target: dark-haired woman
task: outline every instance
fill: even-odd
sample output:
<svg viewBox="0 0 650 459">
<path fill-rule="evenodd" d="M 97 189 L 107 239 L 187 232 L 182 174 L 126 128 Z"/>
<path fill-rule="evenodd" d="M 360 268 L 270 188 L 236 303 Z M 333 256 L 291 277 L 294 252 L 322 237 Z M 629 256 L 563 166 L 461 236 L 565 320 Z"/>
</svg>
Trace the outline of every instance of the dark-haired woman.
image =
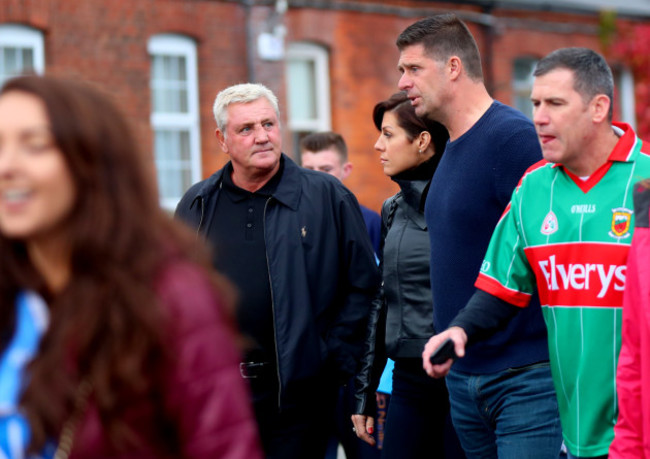
<svg viewBox="0 0 650 459">
<path fill-rule="evenodd" d="M 210 261 L 198 258 L 193 237 L 159 209 L 153 181 L 122 114 L 101 93 L 84 85 L 43 77 L 29 76 L 8 81 L 0 92 L 0 339 L 0 457 L 75 458 L 260 458 L 257 436 L 245 386 L 238 373 L 234 335 L 224 307 L 226 286 L 206 269 Z"/>
<path fill-rule="evenodd" d="M 429 184 L 449 137 L 445 128 L 438 123 L 418 118 L 405 93 L 399 93 L 375 106 L 372 119 L 380 134 L 375 146 L 385 174 L 399 185 L 401 191 L 384 202 L 382 210 L 382 242 L 381 265 L 383 280 L 382 292 L 375 305 L 367 346 L 361 370 L 357 377 L 357 414 L 353 416 L 353 422 L 358 436 L 373 445 L 374 441 L 368 433 L 374 426 L 374 393 L 386 355 L 395 361 L 393 376 L 393 389 L 387 415 L 382 453 L 383 458 L 463 457 L 449 418 L 449 400 L 444 380 L 428 378 L 422 367 L 421 352 L 433 330 L 429 267 L 429 241 L 423 212 Z"/>
</svg>

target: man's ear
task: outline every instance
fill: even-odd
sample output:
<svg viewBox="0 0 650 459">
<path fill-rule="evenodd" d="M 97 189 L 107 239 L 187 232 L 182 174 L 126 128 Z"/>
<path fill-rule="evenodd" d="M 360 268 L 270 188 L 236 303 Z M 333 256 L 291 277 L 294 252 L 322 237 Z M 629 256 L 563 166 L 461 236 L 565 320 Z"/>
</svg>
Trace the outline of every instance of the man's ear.
<svg viewBox="0 0 650 459">
<path fill-rule="evenodd" d="M 228 147 L 226 142 L 224 133 L 218 128 L 215 130 L 215 134 L 220 146 L 222 151 L 227 154 L 228 154 Z"/>
<path fill-rule="evenodd" d="M 348 161 L 349 162 L 344 163 L 342 167 L 342 180 L 346 179 L 350 174 L 353 168 L 353 164 L 352 163 Z"/>
<path fill-rule="evenodd" d="M 463 66 L 462 61 L 458 56 L 453 55 L 447 60 L 447 65 L 448 75 L 450 80 L 456 80 L 460 75 L 462 71 Z"/>
<path fill-rule="evenodd" d="M 603 94 L 597 94 L 592 100 L 590 104 L 590 108 L 592 112 L 592 119 L 594 123 L 600 123 L 604 121 L 608 122 L 608 118 L 609 112 L 611 105 L 611 100 L 607 95 Z"/>
</svg>

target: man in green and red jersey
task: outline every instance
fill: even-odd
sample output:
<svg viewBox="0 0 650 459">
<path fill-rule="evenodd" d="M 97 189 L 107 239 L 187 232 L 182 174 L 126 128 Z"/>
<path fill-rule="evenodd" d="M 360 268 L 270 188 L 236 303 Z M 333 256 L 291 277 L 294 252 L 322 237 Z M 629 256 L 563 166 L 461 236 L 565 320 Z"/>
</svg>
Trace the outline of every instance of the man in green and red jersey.
<svg viewBox="0 0 650 459">
<path fill-rule="evenodd" d="M 628 125 L 612 122 L 613 77 L 603 57 L 586 48 L 565 48 L 553 52 L 538 62 L 531 98 L 534 106 L 534 121 L 544 158 L 524 174 L 494 232 L 476 284 L 478 290 L 445 331 L 431 338 L 423 351 L 424 367 L 431 376 L 445 376 L 453 361 L 433 366 L 429 361 L 430 354 L 448 337 L 454 341 L 456 354 L 462 358 L 466 346 L 497 330 L 527 304 L 537 288 L 547 326 L 550 358 L 565 442 L 570 457 L 607 457 L 617 415 L 615 376 L 620 343 L 622 304 L 627 255 L 634 225 L 632 185 L 641 178 L 650 176 L 649 151 Z"/>
</svg>

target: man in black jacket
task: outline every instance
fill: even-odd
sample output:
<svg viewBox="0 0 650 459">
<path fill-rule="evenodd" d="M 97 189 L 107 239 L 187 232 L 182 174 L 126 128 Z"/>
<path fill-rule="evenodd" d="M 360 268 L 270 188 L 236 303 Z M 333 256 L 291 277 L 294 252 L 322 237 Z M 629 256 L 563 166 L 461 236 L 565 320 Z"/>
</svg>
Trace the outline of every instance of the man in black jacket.
<svg viewBox="0 0 650 459">
<path fill-rule="evenodd" d="M 242 377 L 249 381 L 262 442 L 268 458 L 322 457 L 326 446 L 327 423 L 334 422 L 334 409 L 338 383 L 347 380 L 355 370 L 361 353 L 367 315 L 379 281 L 373 252 L 356 198 L 336 178 L 300 168 L 282 152 L 277 97 L 260 84 L 239 84 L 220 91 L 215 101 L 216 135 L 222 149 L 231 160 L 208 179 L 191 186 L 178 205 L 176 215 L 208 239 L 214 248 L 214 266 L 239 288 L 239 303 L 236 314 L 239 327 L 248 341 L 240 368 Z"/>
</svg>

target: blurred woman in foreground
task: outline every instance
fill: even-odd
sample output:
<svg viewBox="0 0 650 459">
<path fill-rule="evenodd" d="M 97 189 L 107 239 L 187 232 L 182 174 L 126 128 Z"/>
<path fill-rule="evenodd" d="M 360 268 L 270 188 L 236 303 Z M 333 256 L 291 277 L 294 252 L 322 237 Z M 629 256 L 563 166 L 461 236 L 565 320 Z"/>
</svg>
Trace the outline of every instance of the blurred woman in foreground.
<svg viewBox="0 0 650 459">
<path fill-rule="evenodd" d="M 440 160 L 449 137 L 446 129 L 439 123 L 418 118 L 405 93 L 398 93 L 375 105 L 372 119 L 380 134 L 375 146 L 385 174 L 400 186 L 400 192 L 385 201 L 382 208 L 382 231 L 380 263 L 383 282 L 380 297 L 376 300 L 365 355 L 360 372 L 357 377 L 357 415 L 353 415 L 353 422 L 358 436 L 372 444 L 374 440 L 368 434 L 374 427 L 374 393 L 387 356 L 394 360 L 392 392 L 387 414 L 382 454 L 382 458 L 464 457 L 450 422 L 448 393 L 443 379 L 437 380 L 428 377 L 422 368 L 421 352 L 433 330 L 429 266 L 429 239 L 424 214 L 424 207 L 430 181 Z"/>
<path fill-rule="evenodd" d="M 192 236 L 169 219 L 159 207 L 151 178 L 123 115 L 99 92 L 83 85 L 45 77 L 30 76 L 9 80 L 0 91 L 0 337 L 0 450 L 8 457 L 22 457 L 26 450 L 35 457 L 78 458 L 142 458 L 165 457 L 210 458 L 259 458 L 258 441 L 244 383 L 238 373 L 234 336 L 224 306 L 227 287 L 206 269 L 210 262 L 199 257 Z"/>
</svg>

